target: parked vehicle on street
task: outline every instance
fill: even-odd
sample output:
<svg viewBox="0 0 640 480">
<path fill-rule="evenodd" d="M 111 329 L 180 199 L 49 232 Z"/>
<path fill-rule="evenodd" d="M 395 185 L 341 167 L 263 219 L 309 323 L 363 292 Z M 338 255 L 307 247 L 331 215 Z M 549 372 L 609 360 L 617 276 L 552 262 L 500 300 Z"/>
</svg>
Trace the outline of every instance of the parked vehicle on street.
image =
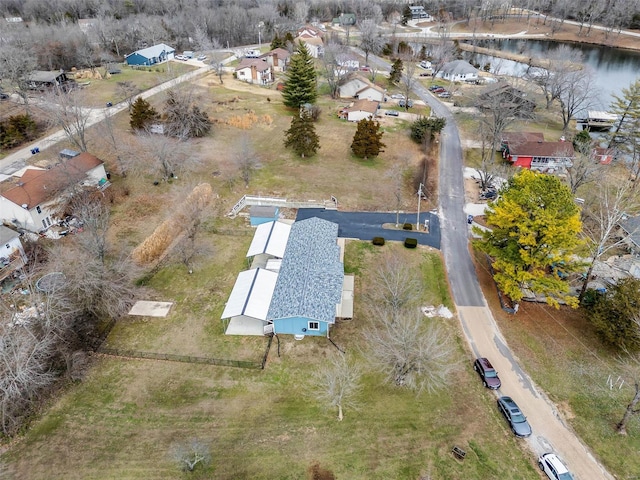
<svg viewBox="0 0 640 480">
<path fill-rule="evenodd" d="M 177 55 L 176 54 L 174 58 L 177 60 L 183 61 L 187 61 L 189 59 L 185 56 L 180 54 Z"/>
<path fill-rule="evenodd" d="M 395 110 L 386 110 L 385 113 L 385 115 L 389 116 L 393 116 L 397 117 L 399 116 L 399 112 Z"/>
<path fill-rule="evenodd" d="M 501 387 L 501 382 L 496 371 L 487 358 L 481 357 L 475 360 L 473 366 L 474 370 L 478 373 L 485 387 L 492 389 L 497 389 Z M 470 225 L 473 221 L 473 215 L 468 215 L 468 222 Z"/>
<path fill-rule="evenodd" d="M 451 93 L 447 91 L 445 91 L 438 94 L 438 97 L 443 98 L 449 98 L 451 97 Z"/>
<path fill-rule="evenodd" d="M 540 469 L 552 480 L 573 480 L 574 478 L 562 461 L 560 460 L 558 456 L 553 453 L 545 453 L 539 457 L 538 462 Z"/>
<path fill-rule="evenodd" d="M 521 411 L 518 406 L 512 398 L 507 396 L 503 396 L 497 399 L 497 407 L 507 420 L 514 434 L 519 437 L 529 437 L 532 433 L 531 428 L 524 415 Z"/>
<path fill-rule="evenodd" d="M 433 93 L 438 94 L 446 91 L 446 89 L 444 88 L 439 86 L 432 90 Z"/>
<path fill-rule="evenodd" d="M 207 56 L 203 55 L 199 55 L 197 58 L 198 61 L 205 61 L 207 58 Z"/>
<path fill-rule="evenodd" d="M 433 91 L 437 89 L 441 89 L 445 90 L 444 89 L 442 86 L 436 85 L 431 85 L 429 88 L 430 91 Z"/>
</svg>

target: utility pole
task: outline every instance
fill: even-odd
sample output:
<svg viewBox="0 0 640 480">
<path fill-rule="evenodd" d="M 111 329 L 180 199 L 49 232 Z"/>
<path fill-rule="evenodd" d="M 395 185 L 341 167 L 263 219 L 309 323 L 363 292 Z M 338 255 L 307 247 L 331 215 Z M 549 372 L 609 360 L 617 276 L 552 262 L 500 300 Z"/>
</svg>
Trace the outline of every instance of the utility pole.
<svg viewBox="0 0 640 480">
<path fill-rule="evenodd" d="M 422 190 L 424 186 L 421 182 L 419 185 L 418 194 L 418 208 L 417 215 L 416 230 L 419 231 L 420 229 L 420 210 L 421 198 L 423 193 Z"/>
<path fill-rule="evenodd" d="M 259 52 L 261 49 L 261 28 L 265 27 L 264 26 L 264 22 L 261 21 L 257 26 L 258 30 L 259 44 Z"/>
</svg>

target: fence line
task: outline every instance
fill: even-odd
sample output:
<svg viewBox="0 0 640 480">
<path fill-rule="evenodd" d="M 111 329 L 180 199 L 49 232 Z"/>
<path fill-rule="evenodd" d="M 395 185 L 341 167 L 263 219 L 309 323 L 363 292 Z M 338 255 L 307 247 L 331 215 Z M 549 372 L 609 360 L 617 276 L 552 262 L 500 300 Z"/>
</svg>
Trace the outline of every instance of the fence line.
<svg viewBox="0 0 640 480">
<path fill-rule="evenodd" d="M 121 357 L 160 360 L 186 363 L 225 366 L 253 369 L 263 369 L 266 362 L 266 351 L 262 362 L 235 360 L 193 356 L 182 355 L 140 351 L 119 349 L 105 347 L 98 349 L 98 353 Z"/>
</svg>

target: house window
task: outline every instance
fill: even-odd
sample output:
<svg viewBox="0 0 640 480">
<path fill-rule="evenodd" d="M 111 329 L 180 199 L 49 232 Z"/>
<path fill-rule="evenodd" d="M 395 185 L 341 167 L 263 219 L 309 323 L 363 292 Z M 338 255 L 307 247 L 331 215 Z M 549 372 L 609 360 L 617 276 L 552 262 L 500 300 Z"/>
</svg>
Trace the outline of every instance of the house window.
<svg viewBox="0 0 640 480">
<path fill-rule="evenodd" d="M 312 321 L 308 322 L 308 329 L 311 330 L 319 330 L 319 322 L 310 322 Z"/>
<path fill-rule="evenodd" d="M 42 207 L 38 206 L 36 208 L 37 213 L 40 214 L 41 214 L 42 210 L 41 212 L 41 208 Z"/>
<path fill-rule="evenodd" d="M 44 219 L 43 218 L 42 223 L 44 228 L 46 229 L 47 227 L 47 225 Z"/>
</svg>

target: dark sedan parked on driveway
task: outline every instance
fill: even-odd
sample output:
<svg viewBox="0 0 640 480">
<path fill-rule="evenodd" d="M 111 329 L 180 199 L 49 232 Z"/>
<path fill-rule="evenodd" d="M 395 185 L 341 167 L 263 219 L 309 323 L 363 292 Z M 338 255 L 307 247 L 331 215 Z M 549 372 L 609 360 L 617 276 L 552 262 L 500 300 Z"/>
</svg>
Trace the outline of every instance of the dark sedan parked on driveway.
<svg viewBox="0 0 640 480">
<path fill-rule="evenodd" d="M 473 366 L 474 369 L 479 375 L 482 380 L 485 387 L 493 389 L 497 389 L 501 387 L 501 382 L 496 371 L 491 364 L 487 358 L 480 357 L 475 360 Z M 471 221 L 473 218 L 471 215 Z"/>
<path fill-rule="evenodd" d="M 497 403 L 498 408 L 508 421 L 514 434 L 519 437 L 528 437 L 532 434 L 532 430 L 525 417 L 514 400 L 507 396 L 498 398 Z"/>
</svg>

